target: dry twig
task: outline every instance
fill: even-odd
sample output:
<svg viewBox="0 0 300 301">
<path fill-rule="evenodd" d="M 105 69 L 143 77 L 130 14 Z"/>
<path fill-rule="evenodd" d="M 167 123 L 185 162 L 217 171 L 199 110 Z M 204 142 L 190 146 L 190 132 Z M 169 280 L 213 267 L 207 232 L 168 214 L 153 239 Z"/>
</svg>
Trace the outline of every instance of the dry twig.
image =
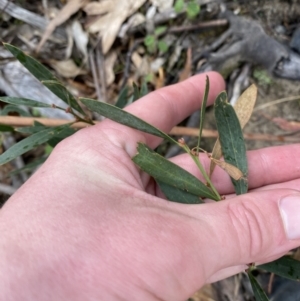
<svg viewBox="0 0 300 301">
<path fill-rule="evenodd" d="M 20 127 L 33 126 L 34 121 L 38 121 L 44 125 L 50 127 L 58 126 L 72 122 L 68 120 L 64 119 L 37 118 L 31 117 L 0 116 L 0 124 L 8 125 L 15 127 Z M 292 143 L 299 142 L 300 138 L 298 137 L 292 137 L 280 135 L 276 135 L 253 133 L 245 133 L 244 135 L 245 139 L 252 140 L 259 140 L 272 141 Z M 170 132 L 171 135 L 180 136 L 188 135 L 191 136 L 198 136 L 199 132 L 199 128 L 189 128 L 177 126 L 173 128 Z M 202 137 L 209 138 L 217 138 L 219 133 L 215 130 L 203 129 Z M 73 128 L 78 129 L 84 128 L 90 126 L 90 125 L 83 122 L 76 122 L 74 119 L 72 126 Z M 99 123 L 99 121 L 94 121 L 95 124 Z"/>
</svg>

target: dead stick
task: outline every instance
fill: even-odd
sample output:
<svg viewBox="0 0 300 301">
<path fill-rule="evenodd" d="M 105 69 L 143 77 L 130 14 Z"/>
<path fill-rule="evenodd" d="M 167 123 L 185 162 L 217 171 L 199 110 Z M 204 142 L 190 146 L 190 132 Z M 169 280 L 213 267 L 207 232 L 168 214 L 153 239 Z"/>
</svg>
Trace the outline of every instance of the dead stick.
<svg viewBox="0 0 300 301">
<path fill-rule="evenodd" d="M 0 116 L 0 124 L 5 125 L 16 127 L 22 127 L 33 126 L 34 121 L 39 122 L 46 126 L 51 127 L 58 126 L 69 123 L 74 122 L 74 120 L 58 119 L 42 118 L 26 117 L 4 116 Z M 253 133 L 254 134 L 245 133 L 244 135 L 245 139 L 252 140 L 258 140 L 273 141 L 294 143 L 298 143 L 300 139 L 297 137 L 281 136 L 265 134 Z M 171 135 L 180 136 L 185 136 L 183 135 L 192 136 L 198 136 L 199 132 L 199 128 L 194 128 L 180 127 L 178 126 L 173 128 L 170 132 Z M 215 130 L 203 129 L 202 136 L 208 138 L 217 138 L 219 133 Z M 75 122 L 72 126 L 73 128 L 78 129 L 84 128 L 91 125 L 83 122 Z M 94 121 L 95 124 L 100 122 L 98 121 Z"/>
</svg>

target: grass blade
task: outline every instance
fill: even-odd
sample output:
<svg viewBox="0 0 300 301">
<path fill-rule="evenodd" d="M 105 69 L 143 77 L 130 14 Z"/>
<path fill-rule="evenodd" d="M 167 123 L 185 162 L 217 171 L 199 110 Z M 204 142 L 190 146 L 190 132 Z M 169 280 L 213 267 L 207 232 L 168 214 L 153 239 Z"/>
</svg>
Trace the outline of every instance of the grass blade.
<svg viewBox="0 0 300 301">
<path fill-rule="evenodd" d="M 269 300 L 266 294 L 261 287 L 254 276 L 252 274 L 250 270 L 248 273 L 248 276 L 251 284 L 256 301 L 269 301 Z"/>
<path fill-rule="evenodd" d="M 18 61 L 35 77 L 43 84 L 53 93 L 60 98 L 65 102 L 71 107 L 85 116 L 84 112 L 72 94 L 63 86 L 61 84 L 58 80 L 46 67 L 30 56 L 26 55 L 26 54 L 16 47 L 6 43 L 3 43 L 6 49 L 11 52 Z"/>
<path fill-rule="evenodd" d="M 242 194 L 247 192 L 248 188 L 248 182 L 246 178 L 248 173 L 248 167 L 246 153 L 246 149 L 243 135 L 239 120 L 233 108 L 227 101 L 227 96 L 226 92 L 221 92 L 218 96 L 215 103 L 215 117 L 220 139 L 221 147 L 224 158 L 226 162 L 235 166 L 243 173 L 243 177 L 238 180 L 232 179 L 232 182 L 235 188 L 236 194 Z"/>
<path fill-rule="evenodd" d="M 208 95 L 210 87 L 209 77 L 207 75 L 206 77 L 206 81 L 205 90 L 203 98 L 201 107 L 200 120 L 199 133 L 197 147 L 197 154 L 199 153 L 199 149 L 202 135 L 203 126 L 205 117 L 207 101 L 208 99 Z"/>
<path fill-rule="evenodd" d="M 65 125 L 59 126 L 58 127 L 48 128 L 32 135 L 22 140 L 16 144 L 11 147 L 2 154 L 0 156 L 0 165 L 4 164 L 12 160 L 30 150 L 48 141 L 58 135 L 71 125 L 69 124 Z"/>
<path fill-rule="evenodd" d="M 128 99 L 128 88 L 126 85 L 121 91 L 119 95 L 116 104 L 115 102 L 115 106 L 121 109 L 122 109 L 127 105 Z"/>
<path fill-rule="evenodd" d="M 199 197 L 203 197 L 208 198 L 215 200 L 217 199 L 216 195 L 206 186 L 190 173 L 161 156 L 157 153 L 152 150 L 144 144 L 139 143 L 137 148 L 138 152 L 132 159 L 140 168 L 151 176 L 158 181 L 195 195 Z"/>
<path fill-rule="evenodd" d="M 99 102 L 91 99 L 85 98 L 80 98 L 81 102 L 88 108 L 92 111 L 98 113 L 103 116 L 122 124 L 135 129 L 166 139 L 173 143 L 178 143 L 175 140 L 165 133 L 154 127 L 146 122 L 131 114 L 110 104 Z"/>
<path fill-rule="evenodd" d="M 140 93 L 139 88 L 136 83 L 133 82 L 133 97 L 132 102 L 133 102 L 139 99 L 140 97 Z"/>
<path fill-rule="evenodd" d="M 300 261 L 299 261 L 288 256 L 284 256 L 279 259 L 269 263 L 258 266 L 256 267 L 267 271 L 292 280 L 300 280 Z"/>
<path fill-rule="evenodd" d="M 141 86 L 140 93 L 140 98 L 146 96 L 149 92 L 147 84 L 148 83 L 144 80 Z"/>
</svg>

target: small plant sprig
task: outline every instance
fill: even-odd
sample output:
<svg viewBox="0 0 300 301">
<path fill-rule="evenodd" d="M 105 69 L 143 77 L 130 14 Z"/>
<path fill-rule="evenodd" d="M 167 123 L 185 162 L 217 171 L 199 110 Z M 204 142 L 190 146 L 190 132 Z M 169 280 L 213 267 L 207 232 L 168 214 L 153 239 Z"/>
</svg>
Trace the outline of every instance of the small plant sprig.
<svg viewBox="0 0 300 301">
<path fill-rule="evenodd" d="M 163 54 L 167 52 L 169 48 L 169 46 L 166 42 L 161 36 L 167 32 L 167 27 L 165 26 L 159 26 L 156 28 L 155 29 L 153 34 L 148 34 L 144 39 L 144 44 L 146 47 L 148 52 L 151 54 L 155 53 L 158 49 L 159 51 L 159 52 Z"/>
<path fill-rule="evenodd" d="M 79 101 L 90 110 L 117 122 L 135 129 L 160 137 L 178 145 L 192 158 L 202 174 L 205 182 L 201 182 L 198 178 L 158 154 L 143 143 L 138 144 L 137 153 L 132 159 L 139 167 L 153 177 L 167 198 L 171 201 L 189 204 L 196 204 L 203 203 L 203 199 L 207 198 L 217 201 L 223 200 L 211 180 L 211 175 L 216 165 L 224 169 L 231 177 L 236 193 L 241 194 L 246 193 L 248 189 L 247 175 L 248 171 L 245 143 L 243 138 L 242 129 L 250 118 L 256 100 L 257 90 L 253 84 L 240 97 L 234 108 L 227 101 L 226 92 L 221 92 L 216 99 L 214 109 L 219 135 L 211 155 L 201 148 L 201 139 L 206 106 L 209 90 L 209 78 L 207 78 L 204 96 L 202 102 L 198 142 L 196 148 L 190 149 L 182 138 L 177 141 L 167 134 L 133 115 L 115 106 L 85 98 L 76 99 L 52 74 L 48 69 L 31 57 L 23 53 L 20 49 L 8 44 L 3 45 L 46 87 L 65 102 L 68 107 L 64 108 L 49 105 L 39 101 L 24 98 L 6 97 L 0 97 L 3 102 L 16 106 L 41 107 L 63 110 L 74 115 L 75 121 L 67 124 L 50 128 L 38 122 L 27 128 L 18 128 L 17 131 L 31 135 L 16 144 L 0 155 L 0 165 L 4 164 L 32 149 L 46 142 L 53 146 L 63 139 L 73 134 L 75 130 L 70 127 L 78 121 L 91 125 L 93 122 L 81 107 Z M 251 264 L 247 272 L 255 297 L 257 301 L 264 301 L 269 300 L 252 273 L 254 269 L 262 269 L 292 280 L 300 280 L 300 261 L 296 260 L 289 256 L 285 256 L 273 262 L 258 266 Z M 211 162 L 208 174 L 204 168 L 199 157 L 199 151 L 207 154 Z M 140 92 L 136 85 L 131 101 L 135 100 L 146 93 L 146 85 Z M 127 90 L 121 93 L 118 103 L 121 108 L 127 103 L 126 96 Z M 0 125 L 0 131 L 14 131 L 14 128 L 4 125 Z M 43 162 L 46 158 L 38 158 L 39 163 Z M 220 160 L 223 155 L 224 161 Z"/>
<path fill-rule="evenodd" d="M 193 19 L 198 16 L 198 15 L 200 11 L 200 6 L 198 2 L 194 0 L 189 1 L 181 0 L 176 0 L 174 5 L 174 9 L 176 13 L 186 12 L 186 14 L 189 19 Z"/>
</svg>

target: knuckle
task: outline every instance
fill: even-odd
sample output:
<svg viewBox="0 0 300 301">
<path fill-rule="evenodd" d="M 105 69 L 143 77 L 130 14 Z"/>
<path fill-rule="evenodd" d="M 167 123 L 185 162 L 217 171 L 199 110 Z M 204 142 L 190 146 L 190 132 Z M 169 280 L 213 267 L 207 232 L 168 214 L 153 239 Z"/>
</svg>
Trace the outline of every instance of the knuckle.
<svg viewBox="0 0 300 301">
<path fill-rule="evenodd" d="M 232 232 L 236 234 L 236 240 L 237 246 L 240 251 L 240 256 L 243 258 L 249 258 L 253 259 L 260 255 L 261 255 L 269 241 L 268 232 L 260 209 L 254 203 L 249 200 L 245 199 L 238 202 L 229 202 L 228 209 L 228 214 L 231 221 L 232 226 L 235 230 Z"/>
</svg>

